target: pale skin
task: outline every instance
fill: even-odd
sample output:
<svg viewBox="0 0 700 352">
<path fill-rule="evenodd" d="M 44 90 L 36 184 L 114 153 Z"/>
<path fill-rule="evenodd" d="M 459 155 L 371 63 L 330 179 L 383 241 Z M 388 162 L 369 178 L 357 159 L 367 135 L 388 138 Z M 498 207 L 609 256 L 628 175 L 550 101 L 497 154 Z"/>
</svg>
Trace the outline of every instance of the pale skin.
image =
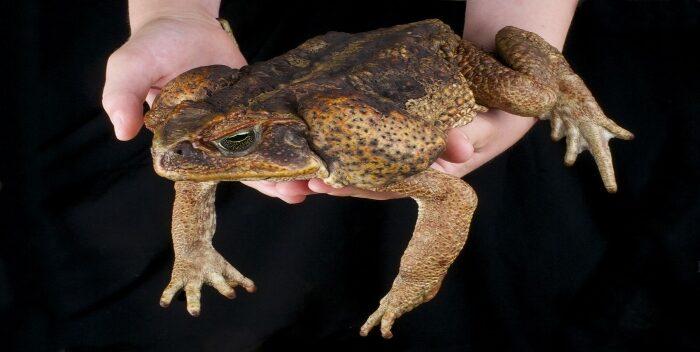
<svg viewBox="0 0 700 352">
<path fill-rule="evenodd" d="M 237 46 L 216 20 L 220 4 L 220 0 L 130 0 L 129 5 L 129 16 L 132 35 L 126 43 L 112 54 L 108 60 L 103 95 L 103 105 L 114 126 L 116 138 L 124 141 L 132 139 L 143 125 L 142 105 L 144 101 L 151 104 L 161 87 L 181 73 L 195 67 L 218 64 L 239 68 L 247 63 Z M 537 33 L 557 49 L 562 49 L 577 2 L 573 0 L 535 0 L 526 2 L 510 0 L 473 0 L 467 2 L 463 37 L 489 51 L 494 47 L 493 39 L 497 31 L 505 26 L 511 25 Z M 460 178 L 483 165 L 516 143 L 536 122 L 535 118 L 518 116 L 498 110 L 478 114 L 471 124 L 449 130 L 447 149 L 432 167 Z M 351 196 L 375 199 L 399 198 L 398 194 L 374 192 L 348 187 L 338 189 L 328 186 L 319 179 L 310 180 L 282 182 L 250 181 L 244 183 L 271 197 L 276 197 L 290 204 L 303 202 L 307 195 L 322 193 L 338 196 Z"/>
</svg>

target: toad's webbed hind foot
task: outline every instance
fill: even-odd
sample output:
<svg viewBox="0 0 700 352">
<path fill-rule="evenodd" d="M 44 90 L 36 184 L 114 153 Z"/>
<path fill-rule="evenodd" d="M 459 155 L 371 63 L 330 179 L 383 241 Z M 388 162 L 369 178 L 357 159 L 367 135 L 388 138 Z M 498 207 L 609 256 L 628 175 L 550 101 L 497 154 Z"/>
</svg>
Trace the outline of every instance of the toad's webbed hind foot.
<svg viewBox="0 0 700 352">
<path fill-rule="evenodd" d="M 561 80 L 560 85 L 562 92 L 558 101 L 550 113 L 543 119 L 549 119 L 551 124 L 551 136 L 553 140 L 557 141 L 566 136 L 566 147 L 565 162 L 568 166 L 573 165 L 579 153 L 585 150 L 589 150 L 594 158 L 607 191 L 613 193 L 617 191 L 617 185 L 608 141 L 614 137 L 626 140 L 633 139 L 633 134 L 619 126 L 614 122 L 606 117 L 580 78 L 573 73 Z"/>
<path fill-rule="evenodd" d="M 469 42 L 464 42 L 459 64 L 462 71 L 474 92 L 477 103 L 520 115 L 536 117 L 551 122 L 553 139 L 558 140 L 566 136 L 567 140 L 566 165 L 572 165 L 580 152 L 587 149 L 591 151 L 597 165 L 606 189 L 610 192 L 615 192 L 617 188 L 608 141 L 614 137 L 628 140 L 633 138 L 633 134 L 622 128 L 605 116 L 603 112 L 581 78 L 573 71 L 561 53 L 536 34 L 513 27 L 505 27 L 496 34 L 496 46 L 499 57 L 506 65 Z"/>
</svg>

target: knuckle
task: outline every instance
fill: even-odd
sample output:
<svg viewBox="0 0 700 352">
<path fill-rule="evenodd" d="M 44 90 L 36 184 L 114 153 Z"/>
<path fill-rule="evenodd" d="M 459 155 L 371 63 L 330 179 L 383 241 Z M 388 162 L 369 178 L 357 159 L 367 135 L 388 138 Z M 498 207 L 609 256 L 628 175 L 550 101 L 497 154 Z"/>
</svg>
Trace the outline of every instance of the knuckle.
<svg viewBox="0 0 700 352">
<path fill-rule="evenodd" d="M 108 73 L 112 69 L 116 69 L 121 67 L 133 61 L 133 55 L 127 50 L 122 47 L 114 52 L 108 57 L 107 62 L 107 67 Z"/>
<path fill-rule="evenodd" d="M 131 49 L 125 45 L 115 51 L 108 57 L 106 67 L 107 75 L 107 79 L 116 74 L 121 74 L 124 72 L 137 72 L 141 71 L 146 67 L 153 66 L 148 63 L 151 61 L 149 55 L 142 50 Z"/>
</svg>

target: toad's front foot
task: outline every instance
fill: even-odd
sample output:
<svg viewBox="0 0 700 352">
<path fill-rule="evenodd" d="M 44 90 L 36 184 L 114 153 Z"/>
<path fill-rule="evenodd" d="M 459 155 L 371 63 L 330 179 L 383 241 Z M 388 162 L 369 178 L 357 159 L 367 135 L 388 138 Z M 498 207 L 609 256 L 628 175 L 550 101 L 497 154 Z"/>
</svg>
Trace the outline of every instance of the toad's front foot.
<svg viewBox="0 0 700 352">
<path fill-rule="evenodd" d="M 186 295 L 188 312 L 193 316 L 199 316 L 201 309 L 200 299 L 202 283 L 210 284 L 223 295 L 231 299 L 235 297 L 234 287 L 239 285 L 243 287 L 249 292 L 255 292 L 254 282 L 244 276 L 230 264 L 209 244 L 204 244 L 187 249 L 185 253 L 176 254 L 171 280 L 165 289 L 160 300 L 161 307 L 167 307 L 176 293 L 184 287 Z"/>
<path fill-rule="evenodd" d="M 389 293 L 383 297 L 380 301 L 379 307 L 370 316 L 363 325 L 360 330 L 360 336 L 366 336 L 375 326 L 380 325 L 380 330 L 382 335 L 386 340 L 393 337 L 391 329 L 396 319 L 415 308 L 415 307 L 432 299 L 439 290 L 441 282 L 429 282 L 423 283 L 412 280 L 405 280 L 399 275 L 395 280 Z"/>
</svg>

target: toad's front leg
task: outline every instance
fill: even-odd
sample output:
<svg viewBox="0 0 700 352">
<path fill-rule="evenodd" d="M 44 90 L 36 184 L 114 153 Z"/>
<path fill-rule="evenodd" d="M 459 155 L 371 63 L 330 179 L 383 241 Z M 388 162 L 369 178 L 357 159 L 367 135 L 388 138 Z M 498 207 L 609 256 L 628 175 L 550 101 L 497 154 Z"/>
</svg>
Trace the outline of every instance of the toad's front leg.
<svg viewBox="0 0 700 352">
<path fill-rule="evenodd" d="M 234 286 L 241 285 L 249 292 L 255 291 L 254 283 L 239 272 L 220 255 L 213 247 L 211 241 L 216 228 L 215 198 L 216 182 L 200 182 L 178 181 L 175 185 L 176 194 L 173 210 L 172 231 L 175 259 L 171 280 L 165 289 L 160 300 L 161 306 L 167 307 L 176 293 L 184 287 L 187 300 L 187 311 L 194 316 L 198 316 L 200 312 L 200 293 L 203 283 L 207 283 L 215 288 L 223 295 L 230 298 L 235 298 Z"/>
<path fill-rule="evenodd" d="M 360 334 L 365 337 L 373 327 L 380 324 L 383 338 L 392 338 L 391 328 L 395 320 L 405 313 L 435 296 L 448 269 L 461 250 L 466 241 L 472 216 L 477 203 L 476 194 L 470 186 L 460 179 L 428 168 L 428 170 L 382 189 L 410 196 L 418 202 L 418 216 L 413 236 L 401 260 L 399 271 L 388 294 L 381 299 L 379 307 L 367 320 L 361 328 Z"/>
</svg>

